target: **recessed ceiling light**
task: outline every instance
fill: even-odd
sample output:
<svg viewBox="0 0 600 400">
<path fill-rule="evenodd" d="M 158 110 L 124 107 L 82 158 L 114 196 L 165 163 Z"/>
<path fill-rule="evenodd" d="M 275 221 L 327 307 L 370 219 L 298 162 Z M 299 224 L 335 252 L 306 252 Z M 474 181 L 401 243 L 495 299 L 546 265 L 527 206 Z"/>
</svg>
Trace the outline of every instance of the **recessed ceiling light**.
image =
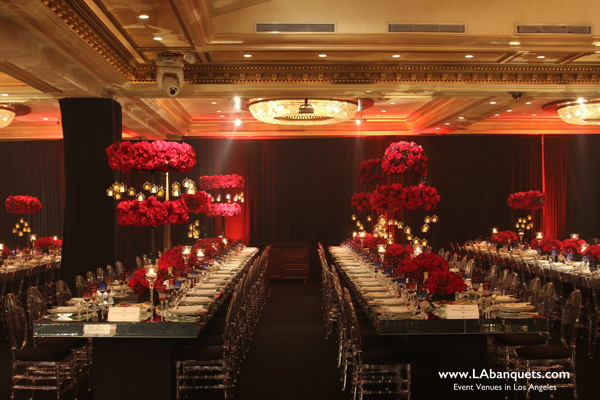
<svg viewBox="0 0 600 400">
<path fill-rule="evenodd" d="M 534 115 L 534 117 L 538 115 L 536 114 L 532 114 L 533 117 Z"/>
<path fill-rule="evenodd" d="M 247 58 L 251 58 L 252 56 L 252 54 L 244 54 L 243 57 Z"/>
<path fill-rule="evenodd" d="M 390 102 L 391 105 L 395 105 L 397 103 L 395 102 Z"/>
<path fill-rule="evenodd" d="M 545 57 L 546 56 L 540 55 L 536 57 L 539 59 L 544 59 Z"/>
<path fill-rule="evenodd" d="M 519 41 L 509 41 L 509 43 L 508 44 L 512 46 L 517 46 L 521 44 Z"/>
<path fill-rule="evenodd" d="M 465 54 L 465 58 L 473 58 L 474 56 L 470 54 L 466 55 Z"/>
<path fill-rule="evenodd" d="M 462 120 L 465 118 L 463 116 L 459 116 L 458 119 Z"/>
<path fill-rule="evenodd" d="M 327 57 L 327 54 L 319 54 L 318 57 L 323 58 Z"/>
<path fill-rule="evenodd" d="M 382 115 L 378 114 L 377 113 L 376 117 L 380 117 Z"/>
<path fill-rule="evenodd" d="M 439 127 L 434 128 L 437 130 L 438 130 L 441 128 Z"/>
<path fill-rule="evenodd" d="M 234 122 L 236 126 L 240 126 L 242 124 L 242 120 L 239 118 L 237 118 Z"/>
<path fill-rule="evenodd" d="M 585 99 L 581 97 L 577 99 L 577 101 L 580 105 L 581 104 L 585 102 Z"/>
<path fill-rule="evenodd" d="M 43 120 L 48 120 L 48 117 L 44 117 Z"/>
<path fill-rule="evenodd" d="M 391 56 L 394 58 L 399 58 L 402 56 L 398 54 L 395 54 Z"/>
<path fill-rule="evenodd" d="M 384 109 L 380 111 L 383 112 L 384 112 L 384 113 L 388 111 Z"/>
<path fill-rule="evenodd" d="M 212 101 L 211 104 L 215 105 L 218 103 L 216 101 Z"/>
<path fill-rule="evenodd" d="M 450 123 L 448 122 L 446 122 L 445 125 L 450 125 Z"/>
<path fill-rule="evenodd" d="M 225 117 L 223 116 L 225 115 L 220 115 L 221 118 Z"/>
<path fill-rule="evenodd" d="M 501 115 L 499 114 L 495 114 L 496 117 Z"/>
<path fill-rule="evenodd" d="M 498 104 L 494 101 L 490 101 L 489 104 L 493 105 Z"/>
<path fill-rule="evenodd" d="M 215 112 L 220 113 L 222 112 L 222 110 L 218 110 Z"/>
<path fill-rule="evenodd" d="M 142 14 L 137 16 L 139 17 L 137 18 L 142 19 L 149 19 L 149 16 L 145 14 Z"/>
<path fill-rule="evenodd" d="M 366 90 L 365 93 L 372 93 L 372 91 L 370 90 Z"/>
<path fill-rule="evenodd" d="M 361 121 L 362 120 L 359 119 L 355 120 L 355 124 L 358 125 L 362 124 L 361 123 Z"/>
<path fill-rule="evenodd" d="M 6 93 L 4 93 L 0 94 L 0 95 L 4 97 L 8 97 L 10 95 Z"/>
<path fill-rule="evenodd" d="M 512 112 L 512 110 L 510 109 L 508 110 L 506 111 L 508 112 Z"/>
<path fill-rule="evenodd" d="M 530 102 L 526 102 L 525 104 L 529 105 L 533 103 Z"/>
<path fill-rule="evenodd" d="M 160 41 L 164 40 L 162 39 L 164 38 L 160 37 L 156 36 L 158 37 L 153 37 L 153 40 Z"/>
</svg>

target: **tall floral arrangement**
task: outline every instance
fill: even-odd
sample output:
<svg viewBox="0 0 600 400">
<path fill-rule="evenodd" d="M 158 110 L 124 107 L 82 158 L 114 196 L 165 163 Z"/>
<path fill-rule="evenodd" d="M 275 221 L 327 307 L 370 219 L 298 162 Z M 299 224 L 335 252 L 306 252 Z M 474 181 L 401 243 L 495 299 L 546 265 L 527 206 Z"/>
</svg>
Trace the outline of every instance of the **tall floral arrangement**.
<svg viewBox="0 0 600 400">
<path fill-rule="evenodd" d="M 461 292 L 467 289 L 467 287 L 463 279 L 454 273 L 449 271 L 440 271 L 432 274 L 427 281 L 427 288 L 430 294 L 447 295 L 457 292 Z"/>
<path fill-rule="evenodd" d="M 494 233 L 490 238 L 490 242 L 500 244 L 513 244 L 518 243 L 518 237 L 516 233 L 512 231 L 507 230 L 505 231 L 501 231 L 497 233 Z"/>
<path fill-rule="evenodd" d="M 6 211 L 10 213 L 21 214 L 34 214 L 40 211 L 42 207 L 41 203 L 37 197 L 25 195 L 10 195 L 5 201 Z"/>
<path fill-rule="evenodd" d="M 377 245 L 385 243 L 385 239 L 376 236 L 370 233 L 367 233 L 363 239 L 363 246 L 372 250 L 376 250 L 377 249 Z"/>
<path fill-rule="evenodd" d="M 207 214 L 210 212 L 212 200 L 212 196 L 206 192 L 202 191 L 199 191 L 194 194 L 182 194 L 182 198 L 184 201 L 188 209 L 188 212 L 199 214 Z"/>
<path fill-rule="evenodd" d="M 181 245 L 177 245 L 171 249 L 165 250 L 161 256 L 158 261 L 158 265 L 159 271 L 167 272 L 170 267 L 175 271 L 185 271 L 185 263 L 182 254 L 182 249 Z"/>
<path fill-rule="evenodd" d="M 384 171 L 388 174 L 407 174 L 412 176 L 421 177 L 427 176 L 427 157 L 423 147 L 413 142 L 400 141 L 395 143 L 390 144 L 386 150 L 381 164 Z"/>
<path fill-rule="evenodd" d="M 411 279 L 421 282 L 425 281 L 425 274 L 426 272 L 430 278 L 435 273 L 449 271 L 449 264 L 440 256 L 434 253 L 422 253 L 413 258 L 406 258 L 398 264 L 398 271 L 404 274 Z"/>
<path fill-rule="evenodd" d="M 418 186 L 403 187 L 400 198 L 402 206 L 410 210 L 422 209 L 428 211 L 436 208 L 438 203 L 442 199 L 438 193 L 436 188 L 427 186 L 421 182 Z"/>
<path fill-rule="evenodd" d="M 351 206 L 354 210 L 358 211 L 371 210 L 372 207 L 370 201 L 371 192 L 359 192 L 353 194 L 351 201 Z"/>
<path fill-rule="evenodd" d="M 409 257 L 413 252 L 413 248 L 411 245 L 391 244 L 387 246 L 386 251 L 384 255 L 383 261 L 386 263 L 397 264 L 407 257 Z"/>
<path fill-rule="evenodd" d="M 561 253 L 565 254 L 567 253 L 571 253 L 576 254 L 574 253 L 582 254 L 581 246 L 587 244 L 586 240 L 575 238 L 570 238 L 563 241 L 562 240 L 562 245 L 560 249 Z"/>
<path fill-rule="evenodd" d="M 136 171 L 164 171 L 187 172 L 191 170 L 195 165 L 196 161 L 196 154 L 193 148 L 187 143 L 157 140 L 152 142 L 144 141 L 133 142 L 129 141 L 120 141 L 110 145 L 106 150 L 108 158 L 109 165 L 112 169 L 125 172 Z"/>
<path fill-rule="evenodd" d="M 241 175 L 235 174 L 231 174 L 229 175 L 221 175 L 203 176 L 199 177 L 199 188 L 203 190 L 217 189 L 236 188 L 243 188 L 245 183 L 244 179 Z"/>
<path fill-rule="evenodd" d="M 142 201 L 134 200 L 124 200 L 117 205 L 117 216 L 119 225 L 126 226 L 151 226 L 155 228 L 160 225 L 169 223 L 176 224 L 181 224 L 185 223 L 189 220 L 187 205 L 183 199 L 161 202 L 154 195 Z"/>
<path fill-rule="evenodd" d="M 34 246 L 36 249 L 47 250 L 53 249 L 58 249 L 62 248 L 62 240 L 57 238 L 55 240 L 54 237 L 39 237 L 35 242 Z"/>
<path fill-rule="evenodd" d="M 383 170 L 382 165 L 382 158 L 375 158 L 377 159 L 372 159 L 361 162 L 359 170 L 359 178 L 362 184 L 367 184 L 384 184 L 387 180 L 387 173 Z"/>
<path fill-rule="evenodd" d="M 544 207 L 546 199 L 546 194 L 538 190 L 529 190 L 531 191 L 512 193 L 507 199 L 507 204 L 512 208 L 516 209 L 531 210 L 535 210 Z"/>
<path fill-rule="evenodd" d="M 403 186 L 397 182 L 389 185 L 383 185 L 371 193 L 370 200 L 372 208 L 381 211 L 389 211 L 391 212 L 399 210 L 402 206 L 402 200 Z"/>
<path fill-rule="evenodd" d="M 595 260 L 600 260 L 600 245 L 589 245 L 583 253 L 584 256 L 590 257 L 590 260 L 597 261 Z"/>
<path fill-rule="evenodd" d="M 212 217 L 232 217 L 237 215 L 241 213 L 241 208 L 240 204 L 236 203 L 212 203 L 208 209 L 207 216 Z"/>
</svg>

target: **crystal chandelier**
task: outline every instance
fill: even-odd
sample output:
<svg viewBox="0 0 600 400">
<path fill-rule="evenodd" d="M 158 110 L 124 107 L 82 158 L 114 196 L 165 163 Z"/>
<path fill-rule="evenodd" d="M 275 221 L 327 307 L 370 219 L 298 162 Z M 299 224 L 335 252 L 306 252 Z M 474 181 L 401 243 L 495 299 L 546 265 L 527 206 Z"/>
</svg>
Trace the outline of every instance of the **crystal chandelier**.
<svg viewBox="0 0 600 400">
<path fill-rule="evenodd" d="M 256 119 L 265 123 L 287 125 L 318 125 L 331 124 L 343 122 L 353 118 L 359 107 L 358 101 L 349 99 L 259 99 L 250 99 L 248 108 L 250 112 Z"/>
<path fill-rule="evenodd" d="M 3 128 L 9 126 L 12 122 L 15 116 L 15 113 L 11 106 L 4 105 L 0 105 L 0 128 Z"/>
<path fill-rule="evenodd" d="M 0 104 L 0 128 L 4 128 L 10 125 L 15 117 L 16 116 L 20 116 L 30 114 L 31 110 L 28 106 L 21 104 Z"/>
<path fill-rule="evenodd" d="M 552 103 L 561 119 L 567 123 L 579 125 L 600 125 L 600 100 L 591 100 L 580 99 L 576 100 L 567 100 L 560 102 Z"/>
</svg>

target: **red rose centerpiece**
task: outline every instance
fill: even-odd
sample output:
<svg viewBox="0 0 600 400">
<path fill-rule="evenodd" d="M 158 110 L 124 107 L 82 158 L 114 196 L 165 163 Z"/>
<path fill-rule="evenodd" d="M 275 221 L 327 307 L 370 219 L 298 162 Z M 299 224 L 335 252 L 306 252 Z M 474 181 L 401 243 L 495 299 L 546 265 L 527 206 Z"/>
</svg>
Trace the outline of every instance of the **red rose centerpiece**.
<svg viewBox="0 0 600 400">
<path fill-rule="evenodd" d="M 212 196 L 204 191 L 199 191 L 194 194 L 182 194 L 182 198 L 184 201 L 188 209 L 188 212 L 199 214 L 208 214 L 210 210 L 212 201 Z"/>
<path fill-rule="evenodd" d="M 498 244 L 508 245 L 513 244 L 518 242 L 518 238 L 516 233 L 508 230 L 504 231 L 492 234 L 490 238 L 490 242 Z"/>
<path fill-rule="evenodd" d="M 383 261 L 384 263 L 397 264 L 405 258 L 410 256 L 413 252 L 413 246 L 409 245 L 391 244 L 387 246 Z"/>
<path fill-rule="evenodd" d="M 558 253 L 563 246 L 563 242 L 557 239 L 551 238 L 544 238 L 541 242 L 541 246 L 543 254 L 544 253 L 550 253 L 553 251 L 557 251 Z"/>
<path fill-rule="evenodd" d="M 544 207 L 546 198 L 546 194 L 538 190 L 532 190 L 525 192 L 519 192 L 511 194 L 507 199 L 507 204 L 512 208 L 516 209 L 531 210 L 535 210 Z"/>
<path fill-rule="evenodd" d="M 600 245 L 589 245 L 583 253 L 583 256 L 588 257 L 591 259 L 589 260 L 595 261 L 600 260 Z"/>
<path fill-rule="evenodd" d="M 373 183 L 378 184 L 384 184 L 387 180 L 387 176 L 386 172 L 382 169 L 382 159 L 376 158 L 377 159 L 372 159 L 361 162 L 359 170 L 359 176 L 361 183 L 365 184 L 369 184 Z"/>
<path fill-rule="evenodd" d="M 117 205 L 117 216 L 119 225 L 124 226 L 151 226 L 155 228 L 160 225 L 169 223 L 176 224 L 181 224 L 185 223 L 189 220 L 187 205 L 183 199 L 161 202 L 154 195 L 142 201 L 135 200 L 124 200 Z"/>
<path fill-rule="evenodd" d="M 377 250 L 377 245 L 381 244 L 385 244 L 385 239 L 381 237 L 376 236 L 370 233 L 367 233 L 363 239 L 363 247 L 368 248 L 371 250 Z"/>
<path fill-rule="evenodd" d="M 423 177 L 427 176 L 427 157 L 423 147 L 413 142 L 400 141 L 389 145 L 385 152 L 381 166 L 386 174 L 407 174 L 412 176 Z"/>
<path fill-rule="evenodd" d="M 36 249 L 45 250 L 50 250 L 50 249 L 54 250 L 61 249 L 62 247 L 62 240 L 57 238 L 51 237 L 39 237 L 35 242 L 34 246 Z"/>
<path fill-rule="evenodd" d="M 350 203 L 352 208 L 357 211 L 371 210 L 372 207 L 370 201 L 371 192 L 359 192 L 353 194 L 352 198 Z"/>
<path fill-rule="evenodd" d="M 383 185 L 371 193 L 370 200 L 372 208 L 381 211 L 386 211 L 391 212 L 399 210 L 402 206 L 401 199 L 403 186 L 397 182 L 390 185 Z"/>
<path fill-rule="evenodd" d="M 229 175 L 223 175 L 203 176 L 199 177 L 199 188 L 203 190 L 219 189 L 234 188 L 244 188 L 244 179 L 242 176 L 235 174 L 231 174 Z"/>
<path fill-rule="evenodd" d="M 171 249 L 165 250 L 161 256 L 158 261 L 158 267 L 159 271 L 166 275 L 170 267 L 174 271 L 185 271 L 186 268 L 184 259 L 182 255 L 182 249 L 181 245 L 177 245 Z"/>
<path fill-rule="evenodd" d="M 11 213 L 20 214 L 34 214 L 40 211 L 42 207 L 41 203 L 37 197 L 25 195 L 11 195 L 5 200 L 5 204 L 7 212 Z"/>
<path fill-rule="evenodd" d="M 402 206 L 409 210 L 414 210 L 418 209 L 427 210 L 431 210 L 436 208 L 438 203 L 441 199 L 436 188 L 428 186 L 422 183 L 417 186 L 411 186 L 402 188 L 400 198 Z"/>
<path fill-rule="evenodd" d="M 208 211 L 206 215 L 210 217 L 232 217 L 237 215 L 241 213 L 241 208 L 240 204 L 236 203 L 211 203 Z"/>
<path fill-rule="evenodd" d="M 109 166 L 114 170 L 126 172 L 135 171 L 164 171 L 187 172 L 191 170 L 196 164 L 196 154 L 193 148 L 187 143 L 157 140 L 152 142 L 144 141 L 131 142 L 129 141 L 120 141 L 110 145 L 106 150 L 108 157 Z"/>
<path fill-rule="evenodd" d="M 426 272 L 430 278 L 435 273 L 449 271 L 449 264 L 440 256 L 434 253 L 422 253 L 413 258 L 405 258 L 398 266 L 398 271 L 404 274 L 411 279 L 415 280 L 418 282 L 424 282 Z"/>
<path fill-rule="evenodd" d="M 562 246 L 560 249 L 561 253 L 566 254 L 582 254 L 581 246 L 587 244 L 586 240 L 575 238 L 569 238 L 571 239 L 566 239 L 562 242 Z"/>
<path fill-rule="evenodd" d="M 434 295 L 445 296 L 450 295 L 456 292 L 463 292 L 467 287 L 463 279 L 453 272 L 447 271 L 439 271 L 433 273 L 428 279 L 427 284 L 427 288 L 430 294 Z"/>
</svg>

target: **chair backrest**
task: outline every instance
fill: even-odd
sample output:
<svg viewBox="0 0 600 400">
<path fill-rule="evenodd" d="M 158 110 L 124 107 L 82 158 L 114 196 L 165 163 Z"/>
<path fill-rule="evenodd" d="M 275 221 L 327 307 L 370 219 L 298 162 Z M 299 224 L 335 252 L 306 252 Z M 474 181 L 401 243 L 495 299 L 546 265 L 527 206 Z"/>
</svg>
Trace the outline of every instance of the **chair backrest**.
<svg viewBox="0 0 600 400">
<path fill-rule="evenodd" d="M 98 267 L 96 270 L 96 275 L 99 284 L 104 283 L 104 281 L 107 275 L 105 271 L 102 267 Z"/>
<path fill-rule="evenodd" d="M 354 307 L 352 301 L 348 288 L 343 288 L 343 296 L 345 313 L 346 317 L 345 319 L 348 325 L 350 337 L 355 347 L 355 351 L 360 351 L 360 337 L 358 320 L 356 312 Z"/>
<path fill-rule="evenodd" d="M 70 289 L 66 283 L 62 280 L 58 280 L 56 286 L 56 292 L 57 302 L 59 306 L 66 306 L 68 301 L 69 300 L 73 297 Z"/>
<path fill-rule="evenodd" d="M 506 290 L 506 294 L 510 295 L 515 296 L 519 294 L 519 290 L 521 287 L 520 281 L 518 273 L 514 272 L 512 272 L 508 277 L 506 281 L 505 290 Z"/>
<path fill-rule="evenodd" d="M 24 349 L 28 342 L 28 325 L 25 310 L 16 296 L 10 293 L 5 296 L 5 308 L 7 327 L 12 351 Z"/>
<path fill-rule="evenodd" d="M 27 290 L 27 311 L 29 315 L 29 325 L 32 329 L 33 321 L 37 320 L 43 317 L 46 313 L 47 308 L 47 304 L 46 300 L 39 290 L 35 287 L 29 287 Z"/>
<path fill-rule="evenodd" d="M 91 271 L 87 271 L 86 274 L 86 280 L 88 284 L 98 284 L 98 279 L 95 273 Z"/>
<path fill-rule="evenodd" d="M 537 306 L 538 300 L 541 290 L 541 281 L 539 277 L 534 277 L 536 278 L 531 279 L 526 289 L 525 294 L 525 300 L 532 304 Z"/>
<path fill-rule="evenodd" d="M 498 268 L 496 265 L 492 265 L 485 275 L 483 280 L 486 281 L 490 282 L 490 284 L 495 286 L 498 280 Z"/>
<path fill-rule="evenodd" d="M 20 296 L 22 292 L 26 269 L 16 269 L 12 274 L 12 278 L 10 284 L 10 292 L 16 296 Z"/>
<path fill-rule="evenodd" d="M 561 322 L 561 340 L 564 347 L 569 348 L 575 345 L 576 336 L 579 318 L 581 311 L 581 306 L 582 302 L 581 293 L 579 290 L 574 290 L 568 297 L 563 308 Z"/>
<path fill-rule="evenodd" d="M 555 301 L 555 295 L 554 284 L 551 282 L 547 282 L 542 288 L 538 297 L 537 306 L 537 310 L 538 314 L 547 318 L 551 318 L 553 312 Z"/>
<path fill-rule="evenodd" d="M 111 278 L 113 281 L 117 279 L 117 275 L 115 271 L 111 265 L 107 263 L 106 270 L 107 277 Z"/>
<path fill-rule="evenodd" d="M 126 273 L 126 270 L 122 262 L 121 261 L 117 261 L 115 264 L 115 269 L 120 278 L 120 276 Z"/>
<path fill-rule="evenodd" d="M 555 291 L 557 299 L 562 299 L 563 297 L 563 277 L 560 271 L 556 269 L 551 269 L 547 272 L 549 272 L 549 276 L 552 281 L 554 284 Z"/>
<path fill-rule="evenodd" d="M 79 275 L 77 275 L 75 279 L 76 287 L 77 297 L 83 297 L 83 292 L 85 291 L 89 291 L 89 286 L 86 280 L 83 276 Z"/>
</svg>

